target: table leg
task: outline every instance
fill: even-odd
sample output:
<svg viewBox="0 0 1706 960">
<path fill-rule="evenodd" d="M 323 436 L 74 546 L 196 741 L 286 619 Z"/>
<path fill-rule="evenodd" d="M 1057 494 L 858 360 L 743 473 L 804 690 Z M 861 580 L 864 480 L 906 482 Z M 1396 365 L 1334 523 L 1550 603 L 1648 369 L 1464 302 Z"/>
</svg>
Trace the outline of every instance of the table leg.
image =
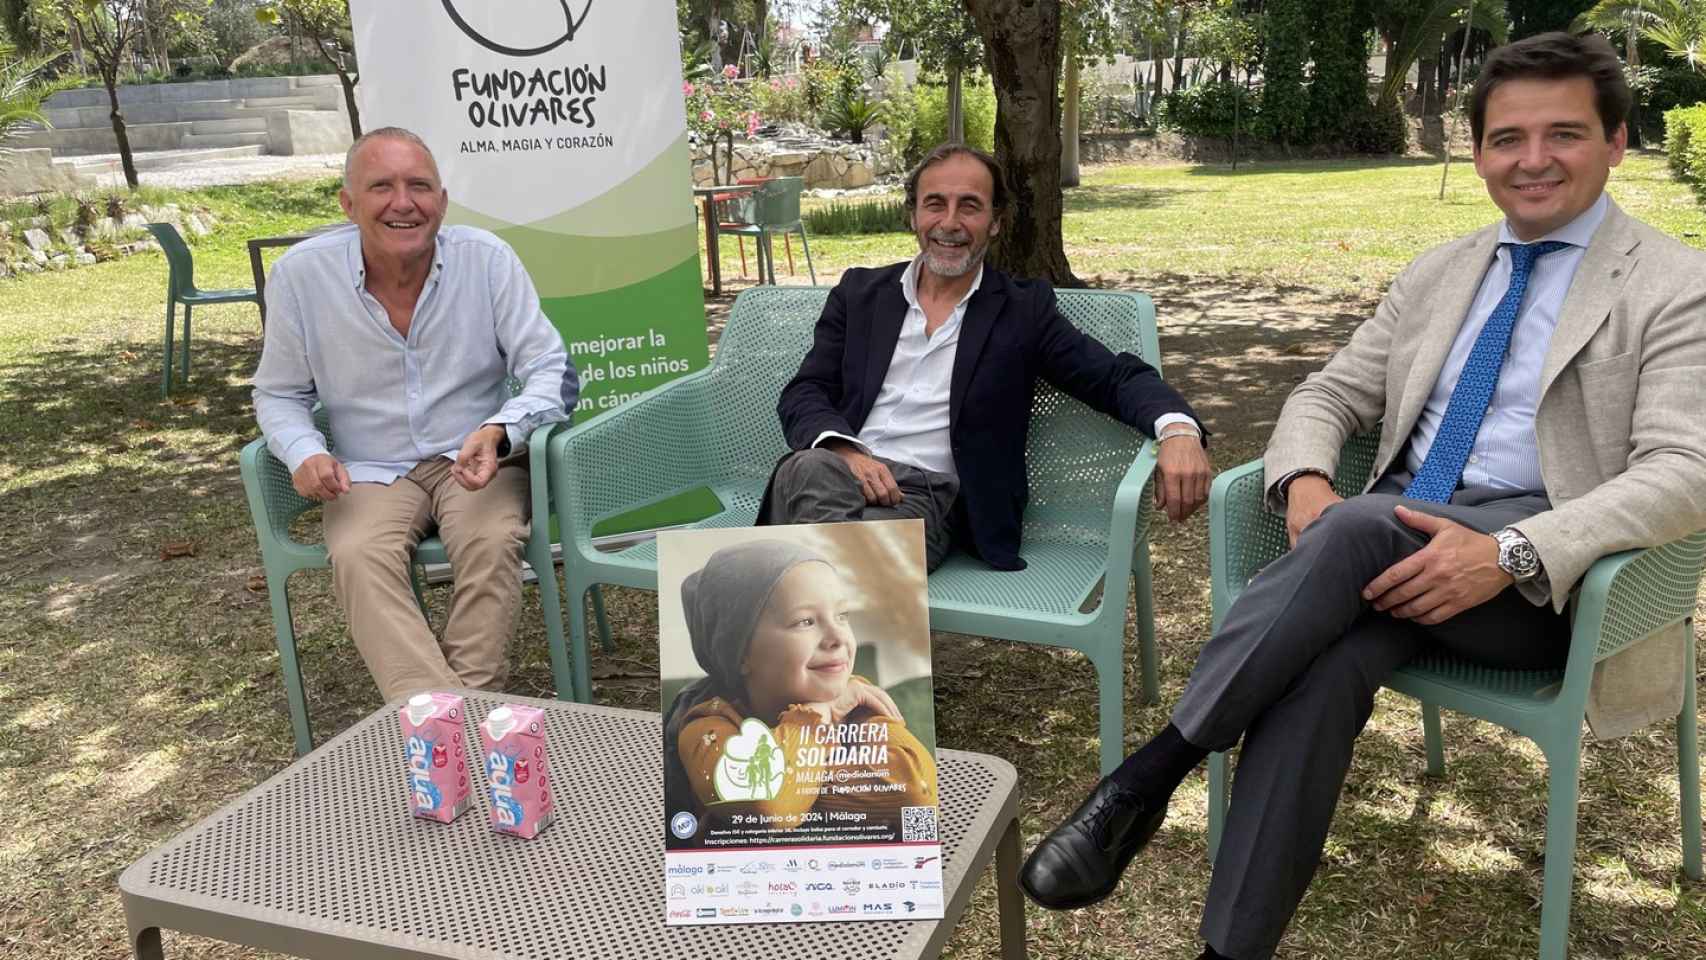
<svg viewBox="0 0 1706 960">
<path fill-rule="evenodd" d="M 163 960 L 163 949 L 159 927 L 146 927 L 134 932 L 133 937 L 134 956 L 139 960 Z"/>
<path fill-rule="evenodd" d="M 1025 925 L 1026 900 L 1018 884 L 1020 857 L 1019 821 L 1016 817 L 1009 821 L 998 844 L 996 855 L 996 877 L 1001 947 L 1002 960 L 1026 960 Z"/>
<path fill-rule="evenodd" d="M 720 253 L 718 247 L 719 233 L 715 213 L 714 198 L 708 195 L 702 198 L 702 214 L 705 222 L 706 244 L 706 253 L 713 296 L 720 296 L 721 291 L 720 272 Z"/>
<path fill-rule="evenodd" d="M 262 326 L 264 331 L 266 309 L 264 295 L 264 289 L 265 277 L 261 249 L 259 245 L 251 241 L 247 244 L 255 287 L 258 299 Z"/>
</svg>

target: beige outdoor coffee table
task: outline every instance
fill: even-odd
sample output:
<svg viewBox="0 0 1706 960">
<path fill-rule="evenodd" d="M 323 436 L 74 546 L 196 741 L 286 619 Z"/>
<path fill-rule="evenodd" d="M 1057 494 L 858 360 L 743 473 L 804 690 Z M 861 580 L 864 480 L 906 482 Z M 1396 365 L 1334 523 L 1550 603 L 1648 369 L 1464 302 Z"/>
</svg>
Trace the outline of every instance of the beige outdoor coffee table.
<svg viewBox="0 0 1706 960">
<path fill-rule="evenodd" d="M 468 691 L 467 734 L 500 702 L 524 702 L 547 709 L 551 767 L 559 787 L 560 819 L 533 841 L 495 834 L 487 828 L 484 775 L 475 769 L 476 806 L 450 825 L 414 819 L 408 812 L 397 705 L 379 711 L 132 865 L 118 880 L 136 956 L 160 958 L 162 927 L 310 958 L 681 958 L 695 960 L 869 960 L 936 957 L 970 899 L 977 877 L 995 856 L 1003 958 L 1024 958 L 1024 904 L 1015 879 L 1018 862 L 1016 771 L 1000 758 L 951 750 L 939 751 L 946 920 L 669 927 L 664 926 L 661 718 L 655 714 L 571 703 L 504 698 Z"/>
</svg>

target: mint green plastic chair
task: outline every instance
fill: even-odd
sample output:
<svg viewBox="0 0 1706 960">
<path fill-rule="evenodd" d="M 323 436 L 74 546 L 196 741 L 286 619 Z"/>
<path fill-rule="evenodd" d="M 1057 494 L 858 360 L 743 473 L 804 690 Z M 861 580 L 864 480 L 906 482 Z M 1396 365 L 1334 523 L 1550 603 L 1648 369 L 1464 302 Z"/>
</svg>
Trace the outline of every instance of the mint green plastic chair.
<svg viewBox="0 0 1706 960">
<path fill-rule="evenodd" d="M 1144 696 L 1158 696 L 1147 533 L 1151 499 L 1143 494 L 1154 466 L 1154 450 L 1143 436 L 1044 384 L 1037 391 L 1027 449 L 1031 498 L 1023 523 L 1024 572 L 997 572 L 963 553 L 952 556 L 929 580 L 931 629 L 1062 647 L 1083 651 L 1098 671 L 1102 768 L 1111 770 L 1123 757 L 1123 656 L 1129 577 L 1136 577 L 1136 608 Z M 772 286 L 748 289 L 739 295 L 712 364 L 559 435 L 550 442 L 550 472 L 559 511 L 568 602 L 574 607 L 587 591 L 604 582 L 657 590 L 656 545 L 650 540 L 608 553 L 594 548 L 590 532 L 598 522 L 695 489 L 710 488 L 724 508 L 694 527 L 751 526 L 771 469 L 788 450 L 774 410 L 783 385 L 793 376 L 811 341 L 828 289 Z M 1143 294 L 1061 290 L 1060 308 L 1075 324 L 1114 350 L 1131 352 L 1158 366 L 1154 305 Z M 580 617 L 570 617 L 568 640 L 578 699 L 588 696 L 586 636 Z M 1104 571 L 1114 571 L 1103 591 Z"/>
<path fill-rule="evenodd" d="M 1691 619 L 1706 558 L 1706 531 L 1652 549 L 1621 552 L 1599 559 L 1585 576 L 1572 605 L 1573 635 L 1565 668 L 1548 671 L 1497 670 L 1441 654 L 1425 655 L 1398 670 L 1386 686 L 1421 701 L 1428 774 L 1440 777 L 1445 772 L 1438 708 L 1444 706 L 1504 727 L 1535 742 L 1548 760 L 1549 789 L 1540 944 L 1541 960 L 1566 958 L 1579 791 L 1582 726 L 1595 664 L 1660 629 Z M 1263 509 L 1263 466 L 1259 460 L 1222 473 L 1213 484 L 1210 501 L 1211 568 L 1213 619 L 1216 630 L 1233 602 L 1256 573 L 1289 548 L 1283 520 Z M 1702 879 L 1700 788 L 1696 721 L 1695 646 L 1691 639 L 1679 668 L 1688 680 L 1677 724 L 1684 872 L 1694 880 Z M 1344 497 L 1359 492 L 1372 470 L 1378 434 L 1365 434 L 1346 443 L 1333 487 Z M 1209 857 L 1215 856 L 1229 801 L 1228 757 L 1217 752 L 1209 761 Z"/>
<path fill-rule="evenodd" d="M 749 198 L 744 198 L 747 224 L 727 223 L 720 226 L 720 232 L 740 237 L 751 236 L 755 238 L 760 283 L 777 284 L 772 236 L 779 234 L 783 235 L 791 276 L 794 268 L 789 237 L 796 232 L 801 238 L 811 283 L 816 282 L 807 236 L 801 215 L 801 198 L 803 190 L 803 177 L 781 177 L 756 181 L 760 186 Z"/>
<path fill-rule="evenodd" d="M 181 381 L 188 382 L 190 366 L 191 310 L 196 305 L 248 302 L 261 306 L 261 297 L 254 288 L 202 290 L 195 286 L 193 256 L 176 228 L 169 223 L 149 223 L 145 226 L 155 237 L 168 261 L 169 271 L 161 395 L 169 394 L 173 378 L 175 313 L 177 304 L 183 304 L 183 332 L 181 350 Z"/>
<path fill-rule="evenodd" d="M 299 756 L 313 749 L 313 735 L 296 646 L 288 589 L 289 577 L 298 571 L 330 567 L 324 544 L 300 542 L 291 536 L 290 526 L 297 517 L 320 504 L 297 495 L 288 468 L 271 454 L 263 437 L 249 443 L 240 454 L 241 472 L 263 559 L 281 670 Z M 553 677 L 559 699 L 573 687 L 569 666 L 563 655 L 562 607 L 552 558 L 550 485 L 547 476 L 547 445 L 553 434 L 567 427 L 557 422 L 537 428 L 529 438 L 530 462 L 531 532 L 523 553 L 536 575 L 552 663 Z M 418 568 L 424 565 L 449 563 L 441 540 L 436 535 L 421 542 L 410 566 L 418 599 L 420 595 Z M 316 413 L 317 425 L 336 450 L 323 414 Z M 602 597 L 595 592 L 593 598 L 601 627 L 603 622 Z"/>
</svg>

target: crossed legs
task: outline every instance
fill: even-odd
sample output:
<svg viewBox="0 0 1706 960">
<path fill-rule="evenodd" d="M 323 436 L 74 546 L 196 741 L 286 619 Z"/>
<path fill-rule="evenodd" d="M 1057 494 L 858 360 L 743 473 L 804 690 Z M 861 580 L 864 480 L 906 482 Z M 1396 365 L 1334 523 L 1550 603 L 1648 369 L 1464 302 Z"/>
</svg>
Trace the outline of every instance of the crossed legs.
<svg viewBox="0 0 1706 960">
<path fill-rule="evenodd" d="M 1151 812 L 1152 833 L 1176 784 L 1207 752 L 1244 744 L 1204 913 L 1202 932 L 1214 956 L 1258 960 L 1270 957 L 1315 872 L 1357 737 L 1372 711 L 1374 694 L 1396 668 L 1432 645 L 1493 666 L 1531 668 L 1557 665 L 1566 653 L 1567 623 L 1549 609 L 1532 605 L 1513 589 L 1438 626 L 1426 627 L 1376 612 L 1359 595 L 1363 586 L 1392 564 L 1427 545 L 1425 536 L 1398 521 L 1392 510 L 1402 497 L 1372 493 L 1334 505 L 1300 537 L 1296 547 L 1257 576 L 1229 611 L 1221 628 L 1205 646 L 1167 729 L 1102 783 L 1087 804 L 1040 845 L 1027 868 L 1027 887 L 1048 895 L 1051 883 L 1083 886 L 1083 877 L 1051 877 L 1048 867 L 1065 862 L 1095 865 L 1135 854 L 1134 844 L 1106 831 L 1119 817 L 1093 807 L 1131 805 Z M 1495 496 L 1489 491 L 1461 491 L 1451 504 L 1403 503 L 1489 533 L 1547 507 L 1541 495 Z"/>
</svg>

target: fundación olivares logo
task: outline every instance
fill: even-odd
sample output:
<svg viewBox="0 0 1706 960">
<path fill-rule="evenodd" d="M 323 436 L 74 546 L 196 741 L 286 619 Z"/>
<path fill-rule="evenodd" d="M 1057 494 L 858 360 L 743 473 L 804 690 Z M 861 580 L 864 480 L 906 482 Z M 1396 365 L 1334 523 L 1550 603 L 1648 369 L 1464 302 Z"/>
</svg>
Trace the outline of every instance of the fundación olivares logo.
<svg viewBox="0 0 1706 960">
<path fill-rule="evenodd" d="M 443 5 L 450 19 L 470 39 L 493 52 L 518 57 L 541 55 L 573 40 L 590 11 L 592 0 L 579 0 L 580 12 L 576 17 L 568 0 L 511 0 L 500 5 L 502 16 L 498 18 L 480 17 L 487 26 L 475 28 L 457 7 L 475 10 L 491 5 L 491 0 L 443 0 Z"/>
<path fill-rule="evenodd" d="M 604 64 L 560 62 L 591 13 L 592 0 L 440 0 L 451 23 L 473 43 L 489 51 L 524 62 L 502 61 L 475 66 L 453 66 L 449 73 L 450 89 L 459 108 L 466 110 L 468 121 L 476 131 L 503 131 L 489 139 L 464 139 L 459 146 L 459 153 L 564 150 L 613 147 L 615 141 L 607 134 L 562 133 L 564 127 L 590 131 L 598 126 L 597 103 L 609 84 Z M 560 50 L 556 57 L 545 56 Z"/>
</svg>

